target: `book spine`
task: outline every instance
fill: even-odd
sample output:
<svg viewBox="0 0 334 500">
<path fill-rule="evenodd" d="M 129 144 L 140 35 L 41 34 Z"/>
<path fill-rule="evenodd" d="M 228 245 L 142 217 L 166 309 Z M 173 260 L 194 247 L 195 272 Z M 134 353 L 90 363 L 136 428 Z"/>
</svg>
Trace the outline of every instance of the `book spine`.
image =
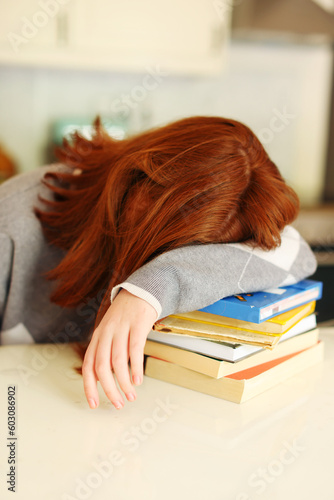
<svg viewBox="0 0 334 500">
<path fill-rule="evenodd" d="M 320 299 L 320 288 L 316 287 L 315 289 L 305 291 L 293 296 L 284 299 L 272 305 L 260 309 L 260 320 L 263 321 L 267 319 L 275 316 L 284 311 L 285 312 L 305 303 L 315 300 Z"/>
<path fill-rule="evenodd" d="M 223 299 L 200 310 L 201 311 L 236 319 L 254 323 L 261 323 L 278 315 L 283 312 L 288 311 L 296 307 L 321 298 L 322 292 L 322 287 L 320 283 L 309 289 L 277 301 L 269 305 L 261 307 L 251 306 L 246 303 L 234 303 Z"/>
<path fill-rule="evenodd" d="M 242 304 L 235 304 L 231 302 L 227 302 L 222 300 L 211 305 L 199 310 L 205 312 L 223 316 L 231 318 L 235 318 L 241 320 L 253 323 L 260 323 L 260 312 L 258 308 L 246 306 Z"/>
</svg>

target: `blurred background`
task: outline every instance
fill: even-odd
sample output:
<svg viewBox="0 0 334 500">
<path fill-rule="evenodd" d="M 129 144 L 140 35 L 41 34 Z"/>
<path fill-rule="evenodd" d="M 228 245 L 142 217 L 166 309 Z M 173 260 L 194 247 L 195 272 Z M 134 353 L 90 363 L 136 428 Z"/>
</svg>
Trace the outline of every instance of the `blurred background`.
<svg viewBox="0 0 334 500">
<path fill-rule="evenodd" d="M 289 184 L 296 190 L 301 200 L 302 211 L 295 224 L 317 252 L 320 269 L 326 277 L 334 270 L 334 87 L 333 83 L 334 25 L 334 0 L 153 0 L 22 0 L 15 2 L 0 1 L 1 9 L 0 32 L 0 178 L 5 179 L 17 172 L 28 171 L 54 160 L 53 148 L 73 129 L 78 128 L 89 136 L 91 121 L 99 114 L 110 134 L 120 140 L 129 134 L 191 115 L 217 115 L 237 119 L 248 125 L 257 135 Z M 334 296 L 330 306 L 334 310 Z"/>
</svg>

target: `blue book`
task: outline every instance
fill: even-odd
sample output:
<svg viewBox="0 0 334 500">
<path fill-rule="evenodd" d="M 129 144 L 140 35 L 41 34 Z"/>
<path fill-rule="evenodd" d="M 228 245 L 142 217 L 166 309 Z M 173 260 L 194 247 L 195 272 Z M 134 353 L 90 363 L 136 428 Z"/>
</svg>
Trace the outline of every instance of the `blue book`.
<svg viewBox="0 0 334 500">
<path fill-rule="evenodd" d="M 260 323 L 289 310 L 314 300 L 319 300 L 322 296 L 322 282 L 307 279 L 290 286 L 280 287 L 257 292 L 241 294 L 224 298 L 200 310 L 209 313 L 256 323 Z"/>
</svg>

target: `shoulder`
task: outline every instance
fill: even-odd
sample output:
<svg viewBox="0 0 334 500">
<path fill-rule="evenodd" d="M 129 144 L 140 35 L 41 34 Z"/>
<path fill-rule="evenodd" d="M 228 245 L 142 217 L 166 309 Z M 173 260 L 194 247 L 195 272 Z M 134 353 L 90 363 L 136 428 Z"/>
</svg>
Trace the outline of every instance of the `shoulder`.
<svg viewBox="0 0 334 500">
<path fill-rule="evenodd" d="M 48 172 L 57 172 L 62 171 L 66 168 L 61 164 L 55 164 L 38 168 L 31 171 L 16 175 L 0 185 L 0 203 L 7 202 L 12 198 L 17 196 L 21 196 L 30 191 L 40 187 L 43 176 Z"/>
<path fill-rule="evenodd" d="M 62 171 L 66 168 L 61 164 L 56 164 L 43 167 L 21 174 L 17 175 L 0 185 L 0 230 L 8 225 L 12 225 L 18 218 L 23 217 L 25 218 L 33 215 L 33 208 L 39 205 L 38 196 L 48 197 L 48 191 L 41 181 L 44 175 L 48 172 L 55 172 Z"/>
<path fill-rule="evenodd" d="M 42 167 L 17 175 L 0 185 L 0 217 L 12 211 L 23 210 L 36 204 L 38 200 L 38 194 L 45 196 L 47 196 L 47 190 L 41 181 L 47 172 L 61 172 L 67 168 L 63 165 L 58 163 L 53 165 L 49 165 Z"/>
</svg>

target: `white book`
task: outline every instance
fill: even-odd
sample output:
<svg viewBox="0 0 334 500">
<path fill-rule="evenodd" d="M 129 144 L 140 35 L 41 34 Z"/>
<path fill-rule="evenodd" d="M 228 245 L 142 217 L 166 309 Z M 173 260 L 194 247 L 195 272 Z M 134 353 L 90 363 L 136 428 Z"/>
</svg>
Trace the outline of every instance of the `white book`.
<svg viewBox="0 0 334 500">
<path fill-rule="evenodd" d="M 263 350 L 262 347 L 243 344 L 235 344 L 201 339 L 196 337 L 167 333 L 152 331 L 148 334 L 148 339 L 159 343 L 170 345 L 216 358 L 229 361 L 234 362 Z M 301 320 L 284 334 L 280 338 L 279 343 L 292 337 L 316 328 L 316 316 L 314 313 Z"/>
</svg>

